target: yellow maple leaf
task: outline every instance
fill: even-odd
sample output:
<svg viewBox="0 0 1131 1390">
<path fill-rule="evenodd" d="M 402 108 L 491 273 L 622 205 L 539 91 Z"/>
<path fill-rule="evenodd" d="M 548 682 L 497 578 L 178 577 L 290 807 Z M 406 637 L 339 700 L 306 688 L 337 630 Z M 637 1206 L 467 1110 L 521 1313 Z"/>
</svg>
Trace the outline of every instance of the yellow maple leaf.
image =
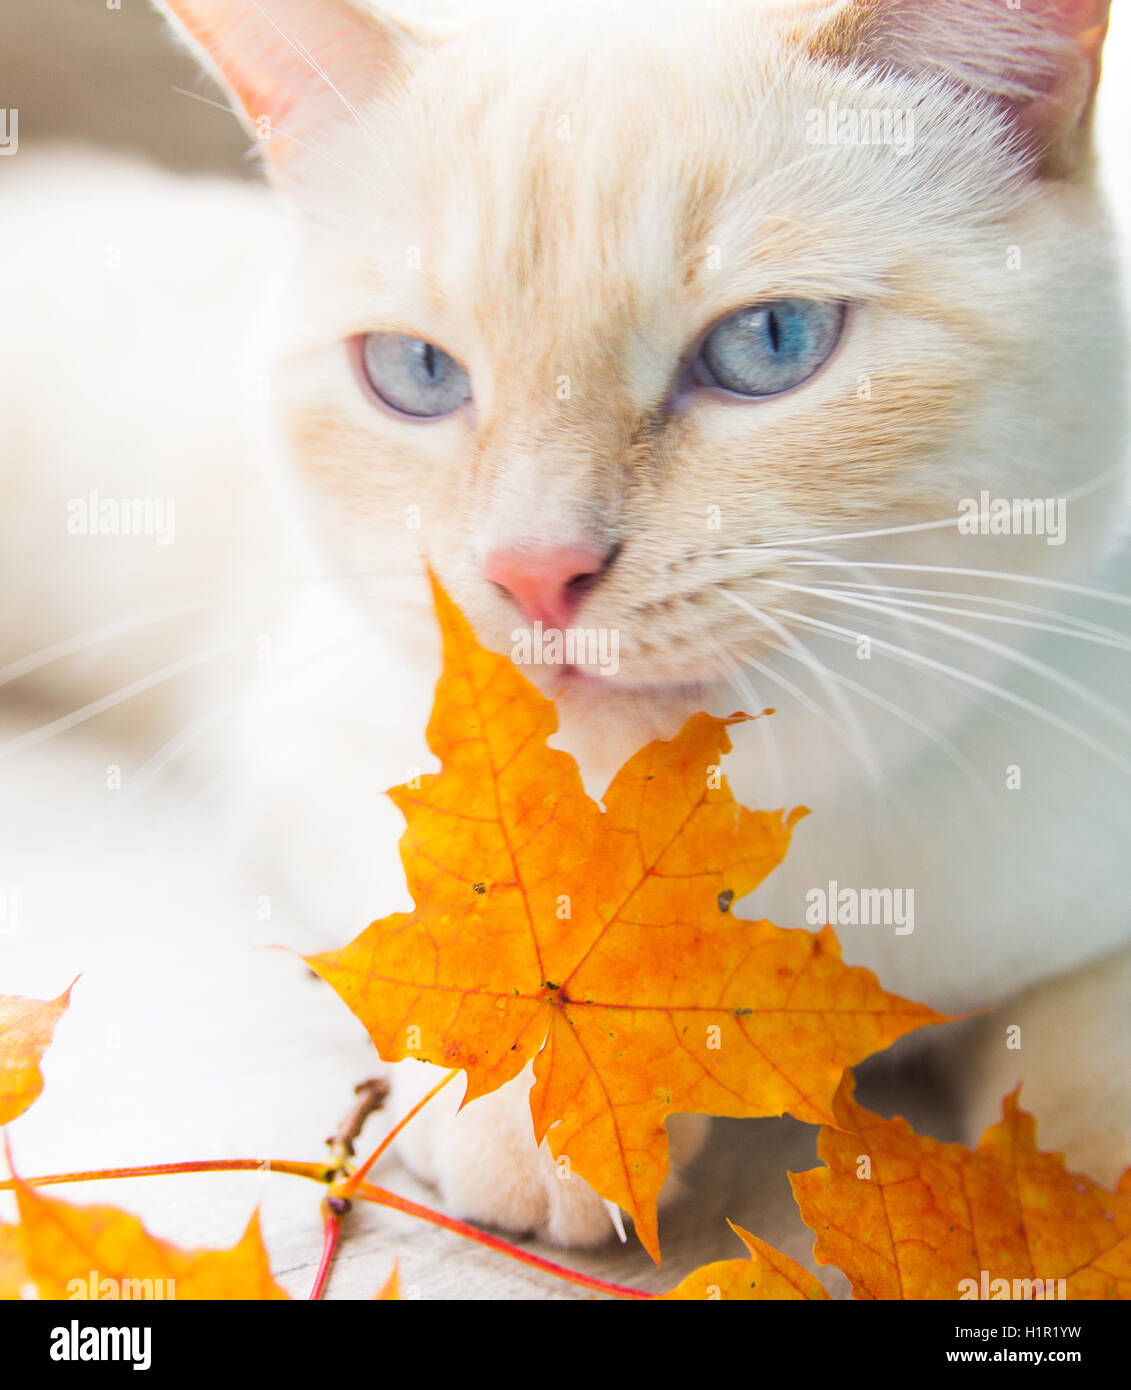
<svg viewBox="0 0 1131 1390">
<path fill-rule="evenodd" d="M 655 1203 L 668 1169 L 665 1117 L 677 1111 L 733 1116 L 791 1115 L 811 1123 L 833 1123 L 832 1100 L 844 1068 L 941 1016 L 883 991 L 870 971 L 845 967 L 831 929 L 815 934 L 737 918 L 729 909 L 779 864 L 801 813 L 750 811 L 737 804 L 719 770 L 732 721 L 697 715 L 672 742 L 652 744 L 629 761 L 606 792 L 603 810 L 585 794 L 574 759 L 545 745 L 557 726 L 553 708 L 506 658 L 483 650 L 454 605 L 436 590 L 446 660 L 428 732 L 443 771 L 389 793 L 408 821 L 400 848 L 416 910 L 374 922 L 346 948 L 307 959 L 361 1019 L 387 1062 L 412 1057 L 467 1071 L 466 1103 L 502 1085 L 535 1060 L 531 1107 L 536 1137 L 632 1217 L 644 1246 L 659 1259 Z"/>
<path fill-rule="evenodd" d="M 1035 1119 L 1020 1108 L 1016 1091 L 1004 1100 L 1002 1122 L 986 1130 L 976 1150 L 917 1135 L 904 1119 L 885 1120 L 855 1103 L 851 1078 L 847 1076 L 835 1104 L 837 1127 L 822 1129 L 817 1150 L 826 1166 L 790 1178 L 804 1221 L 817 1235 L 814 1251 L 819 1264 L 833 1263 L 848 1275 L 857 1299 L 1067 1298 L 1074 1299 L 1126 1299 L 1131 1297 L 1131 1183 L 1127 1179 L 1114 1193 L 1067 1171 L 1060 1155 L 1037 1150 Z"/>
<path fill-rule="evenodd" d="M 675 1288 L 661 1296 L 664 1300 L 677 1301 L 705 1300 L 710 1301 L 742 1300 L 805 1301 L 828 1301 L 828 1294 L 818 1280 L 798 1263 L 734 1223 L 727 1222 L 747 1248 L 750 1258 L 716 1262 L 694 1271 Z"/>
<path fill-rule="evenodd" d="M 42 1055 L 51 1041 L 58 1021 L 68 1006 L 72 986 L 52 1002 L 0 994 L 0 1125 L 8 1123 L 28 1108 L 43 1090 L 43 1080 L 39 1066 Z"/>
<path fill-rule="evenodd" d="M 20 1298 L 23 1287 L 29 1282 L 28 1276 L 19 1245 L 17 1227 L 0 1222 L 0 1300 L 14 1300 Z"/>
<path fill-rule="evenodd" d="M 241 1239 L 231 1250 L 186 1250 L 151 1235 L 137 1217 L 109 1205 L 81 1206 L 46 1197 L 27 1184 L 15 1182 L 20 1221 L 17 1231 L 26 1280 L 35 1283 L 42 1299 L 82 1298 L 161 1298 L 183 1300 L 229 1299 L 277 1300 L 289 1297 L 272 1277 L 257 1214 L 253 1214 Z"/>
</svg>

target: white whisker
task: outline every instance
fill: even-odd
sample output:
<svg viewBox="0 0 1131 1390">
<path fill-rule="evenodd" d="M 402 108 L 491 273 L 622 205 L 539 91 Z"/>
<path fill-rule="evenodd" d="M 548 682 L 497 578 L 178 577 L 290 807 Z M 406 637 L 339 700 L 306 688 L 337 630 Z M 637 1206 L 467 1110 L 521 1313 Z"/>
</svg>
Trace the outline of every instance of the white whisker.
<svg viewBox="0 0 1131 1390">
<path fill-rule="evenodd" d="M 956 515 L 925 522 L 907 523 L 863 531 L 819 535 L 807 538 L 791 539 L 788 543 L 789 547 L 816 546 L 833 542 L 880 538 L 956 528 L 963 522 L 969 523 L 969 516 Z M 1113 481 L 1122 479 L 1124 472 L 1123 464 L 1119 464 L 1105 470 L 1065 494 L 1062 499 L 1067 503 L 1087 496 Z M 773 542 L 761 542 L 720 552 L 726 554 L 765 550 L 780 550 L 780 544 Z M 992 513 L 981 511 L 976 514 L 979 521 L 988 519 Z"/>
<path fill-rule="evenodd" d="M 974 646 L 993 655 L 1021 666 L 1057 686 L 1105 716 L 1127 732 L 1131 732 L 1131 718 L 1095 694 L 1085 686 L 1044 663 L 1012 647 L 921 615 L 908 613 L 906 619 L 914 624 Z M 891 612 L 884 604 L 828 589 L 817 589 L 811 586 L 791 585 L 782 581 L 764 580 L 770 586 L 827 598 L 850 607 L 883 614 Z"/>
<path fill-rule="evenodd" d="M 984 801 L 990 802 L 983 778 L 974 766 L 961 752 L 957 746 L 937 729 L 890 701 L 839 672 L 828 670 L 829 678 L 902 722 L 919 734 L 938 746 L 970 782 L 973 789 Z M 767 643 L 782 654 L 797 659 L 796 654 L 775 643 Z M 856 635 L 846 635 L 835 639 L 850 642 L 855 645 L 858 639 Z"/>
<path fill-rule="evenodd" d="M 887 570 L 927 573 L 949 574 L 961 577 L 994 579 L 1006 582 L 1029 584 L 1080 597 L 1093 598 L 1131 608 L 1131 597 L 1109 591 L 1060 580 L 1011 572 L 947 566 L 897 563 L 891 562 L 868 562 L 867 569 L 876 571 Z M 806 556 L 796 562 L 814 567 L 859 568 L 858 563 L 826 558 L 817 559 Z"/>
<path fill-rule="evenodd" d="M 32 654 L 0 666 L 0 686 L 16 681 L 51 663 L 127 633 L 158 624 L 199 611 L 222 602 L 220 597 L 198 599 L 166 610 L 116 621 L 63 640 Z"/>
<path fill-rule="evenodd" d="M 926 669 L 938 672 L 1026 712 L 1092 750 L 1124 772 L 1131 772 L 1131 764 L 1114 754 L 1104 745 L 1073 725 L 1025 698 L 973 675 L 921 654 L 895 645 L 876 637 L 870 637 L 872 647 Z M 785 610 L 778 610 L 795 621 L 821 631 L 840 634 L 858 643 L 860 633 L 802 614 Z"/>
<path fill-rule="evenodd" d="M 747 713 L 754 714 L 769 707 L 755 691 L 747 675 L 722 646 L 712 640 L 711 644 L 731 673 L 727 678 L 728 682 L 737 693 L 741 701 L 747 702 Z M 770 765 L 771 776 L 777 786 L 784 786 L 782 766 L 776 731 L 772 726 L 773 719 L 756 719 L 756 726 Z"/>
<path fill-rule="evenodd" d="M 807 546 L 815 546 L 840 541 L 849 541 L 879 538 L 955 528 L 963 518 L 956 516 L 945 519 L 886 527 L 867 531 L 836 533 L 791 539 L 785 549 Z M 739 554 L 762 551 L 782 551 L 783 545 L 777 542 L 762 542 L 724 550 L 719 554 Z"/>
<path fill-rule="evenodd" d="M 835 733 L 842 743 L 861 764 L 874 782 L 879 780 L 879 764 L 874 747 L 859 721 L 837 688 L 829 681 L 827 668 L 785 627 L 770 614 L 729 591 L 722 588 L 721 595 L 768 627 L 786 644 L 795 648 L 798 659 L 814 673 L 836 707 L 843 727 Z M 827 712 L 791 683 L 757 662 L 747 654 L 738 652 L 739 658 L 753 665 L 791 694 L 822 723 L 827 723 Z"/>
<path fill-rule="evenodd" d="M 1098 643 L 1118 649 L 1131 651 L 1131 639 L 1120 632 L 1055 609 L 1047 609 L 986 595 L 978 595 L 955 591 L 894 586 L 883 584 L 867 584 L 846 580 L 837 580 L 838 588 L 873 591 L 885 595 L 908 595 L 927 598 L 960 600 L 967 603 L 988 604 L 1013 612 L 1027 613 L 1039 617 L 1055 619 L 1058 624 L 1022 623 L 1003 615 L 990 615 L 967 610 L 944 608 L 938 610 L 974 619 L 999 621 L 1029 627 L 1055 634 L 1083 639 L 1091 634 Z M 888 599 L 893 603 L 903 603 L 910 607 L 917 606 L 902 599 Z M 932 608 L 937 606 L 925 603 L 924 607 Z"/>
<path fill-rule="evenodd" d="M 233 639 L 197 655 L 184 658 L 160 669 L 45 725 L 0 743 L 0 759 L 11 756 L 54 737 L 113 708 L 138 695 L 207 662 L 213 661 L 246 645 L 245 639 Z"/>
<path fill-rule="evenodd" d="M 956 616 L 975 622 L 999 624 L 1087 642 L 1113 649 L 1131 651 L 1131 640 L 1104 637 L 1063 625 L 983 612 L 975 612 L 965 609 L 885 595 L 884 602 L 889 608 L 933 612 Z M 830 588 L 829 593 L 838 592 Z"/>
</svg>

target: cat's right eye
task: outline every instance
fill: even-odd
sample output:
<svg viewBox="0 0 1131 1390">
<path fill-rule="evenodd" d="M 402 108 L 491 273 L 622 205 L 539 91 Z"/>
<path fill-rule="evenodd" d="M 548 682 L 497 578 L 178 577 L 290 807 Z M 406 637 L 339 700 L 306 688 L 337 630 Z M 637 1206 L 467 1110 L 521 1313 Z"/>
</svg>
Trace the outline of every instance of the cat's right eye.
<svg viewBox="0 0 1131 1390">
<path fill-rule="evenodd" d="M 369 333 L 360 338 L 360 368 L 369 387 L 383 403 L 398 413 L 418 419 L 436 419 L 449 415 L 471 399 L 471 384 L 468 372 L 446 352 L 428 341 L 394 333 Z"/>
<path fill-rule="evenodd" d="M 719 322 L 704 341 L 695 366 L 700 384 L 719 387 L 736 395 L 752 398 L 780 395 L 806 382 L 829 360 L 841 337 L 846 314 L 843 303 L 798 299 L 780 299 L 748 307 Z"/>
</svg>

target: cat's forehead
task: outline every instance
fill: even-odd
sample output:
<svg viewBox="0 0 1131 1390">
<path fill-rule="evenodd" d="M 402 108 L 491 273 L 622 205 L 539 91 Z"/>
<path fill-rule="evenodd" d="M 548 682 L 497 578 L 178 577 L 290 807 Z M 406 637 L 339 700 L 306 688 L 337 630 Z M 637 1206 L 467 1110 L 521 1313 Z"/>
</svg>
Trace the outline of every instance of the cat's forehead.
<svg viewBox="0 0 1131 1390">
<path fill-rule="evenodd" d="M 747 137 L 765 95 L 766 75 L 754 65 L 746 82 L 729 65 L 705 66 L 705 55 L 680 54 L 669 47 L 610 47 L 556 58 L 544 49 L 537 63 L 522 69 L 518 54 L 477 65 L 476 50 L 437 64 L 421 94 L 416 129 L 429 148 L 420 156 L 437 178 L 432 187 L 445 207 L 478 214 L 482 244 L 494 243 L 516 275 L 568 273 L 571 256 L 610 260 L 626 244 L 642 248 L 641 237 L 669 227 L 675 238 L 673 249 L 683 249 L 689 222 L 698 230 L 721 204 L 740 166 L 749 178 L 773 163 L 771 150 L 758 157 L 758 141 Z"/>
<path fill-rule="evenodd" d="M 624 286 L 642 275 L 693 279 L 722 217 L 758 180 L 806 153 L 804 122 L 797 117 L 797 91 L 785 99 L 762 64 L 707 63 L 705 54 L 631 48 L 556 61 L 544 51 L 537 66 L 518 71 L 496 55 L 482 63 L 475 51 L 445 54 L 403 98 L 376 173 L 400 193 L 373 213 L 396 226 L 401 240 L 434 247 L 448 293 L 469 282 L 470 271 L 488 294 L 537 285 L 549 296 L 577 289 L 580 272 Z"/>
<path fill-rule="evenodd" d="M 376 229 L 363 254 L 371 263 L 414 272 L 376 276 L 398 301 L 393 327 L 438 341 L 466 362 L 479 352 L 512 381 L 528 370 L 542 377 L 566 344 L 596 374 L 615 361 L 620 376 L 639 358 L 639 397 L 651 394 L 649 355 L 656 355 L 656 377 L 670 375 L 672 343 L 686 343 L 715 316 L 774 293 L 846 298 L 866 295 L 883 282 L 891 259 L 913 260 L 916 240 L 937 251 L 940 219 L 963 217 L 968 192 L 984 201 L 1003 177 L 989 127 L 976 136 L 954 113 L 954 96 L 883 73 L 848 72 L 811 60 L 780 22 L 752 23 L 746 8 L 744 22 L 721 23 L 716 14 L 634 35 L 613 24 L 601 42 L 567 29 L 559 43 L 502 42 L 497 33 L 478 34 L 440 50 L 371 114 L 375 150 L 358 138 L 343 159 L 364 170 L 351 196 L 364 205 L 363 225 Z M 872 102 L 918 122 L 919 149 L 854 148 L 813 140 L 813 112 L 867 107 Z M 939 198 L 952 169 L 957 181 Z"/>
</svg>

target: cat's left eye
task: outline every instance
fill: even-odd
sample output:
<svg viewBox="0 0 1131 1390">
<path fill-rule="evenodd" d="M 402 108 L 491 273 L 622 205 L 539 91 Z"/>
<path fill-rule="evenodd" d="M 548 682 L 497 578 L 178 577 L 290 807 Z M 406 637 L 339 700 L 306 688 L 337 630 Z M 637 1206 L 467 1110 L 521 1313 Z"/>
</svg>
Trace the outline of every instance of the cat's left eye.
<svg viewBox="0 0 1131 1390">
<path fill-rule="evenodd" d="M 436 419 L 450 414 L 471 399 L 471 383 L 467 371 L 446 352 L 428 341 L 394 333 L 369 333 L 360 339 L 360 367 L 369 386 L 379 399 L 396 412 L 419 419 Z"/>
<path fill-rule="evenodd" d="M 841 337 L 845 316 L 844 304 L 800 299 L 781 299 L 746 308 L 721 321 L 706 337 L 695 364 L 696 377 L 701 385 L 716 386 L 742 396 L 759 397 L 778 395 L 804 383 L 817 372 L 831 356 Z"/>
</svg>

